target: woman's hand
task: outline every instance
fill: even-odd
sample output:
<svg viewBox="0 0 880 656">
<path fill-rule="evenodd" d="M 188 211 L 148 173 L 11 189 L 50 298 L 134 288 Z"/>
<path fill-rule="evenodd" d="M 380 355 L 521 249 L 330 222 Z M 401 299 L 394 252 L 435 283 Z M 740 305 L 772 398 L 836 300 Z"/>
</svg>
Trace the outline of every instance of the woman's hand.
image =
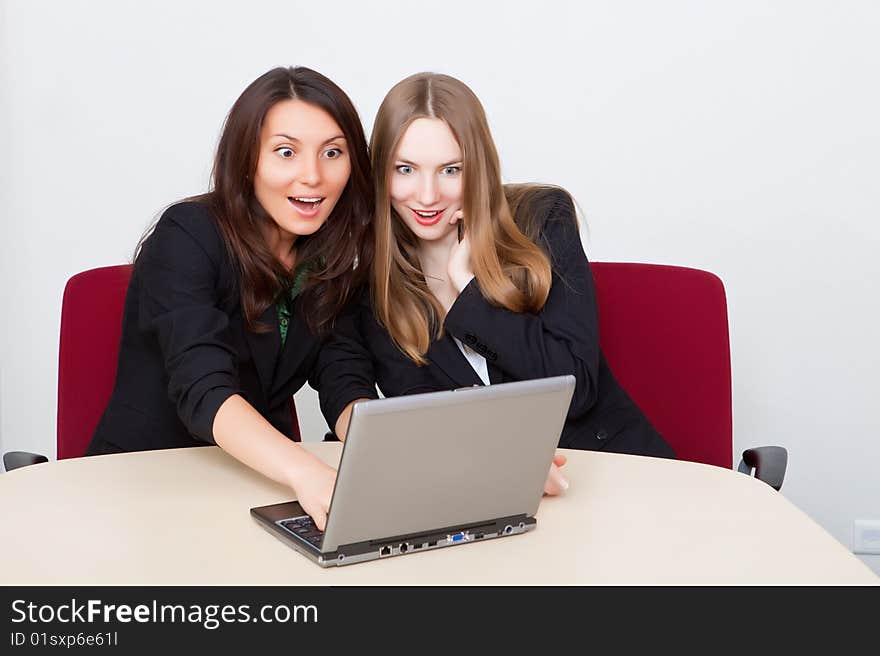
<svg viewBox="0 0 880 656">
<path fill-rule="evenodd" d="M 337 475 L 337 471 L 316 457 L 309 454 L 309 458 L 300 463 L 291 477 L 289 484 L 296 492 L 297 500 L 306 512 L 311 516 L 319 530 L 324 531 L 326 526 L 327 517 Z"/>
<path fill-rule="evenodd" d="M 471 262 L 471 253 L 469 239 L 467 232 L 465 232 L 463 238 L 460 242 L 456 242 L 451 249 L 447 266 L 447 273 L 450 281 L 457 292 L 460 293 L 474 277 Z M 463 212 L 459 209 L 453 215 L 449 222 L 450 224 L 454 225 L 463 220 Z"/>
<path fill-rule="evenodd" d="M 340 441 L 344 442 L 347 436 L 347 432 L 354 404 L 360 401 L 367 401 L 372 399 L 366 397 L 362 397 L 350 402 L 341 412 L 335 424 L 335 435 Z"/>
<path fill-rule="evenodd" d="M 564 490 L 568 490 L 569 484 L 567 478 L 562 473 L 560 469 L 567 461 L 567 456 L 560 454 L 556 454 L 553 459 L 544 487 L 544 494 L 553 496 L 562 494 Z"/>
<path fill-rule="evenodd" d="M 303 509 L 311 516 L 320 530 L 324 530 L 336 478 L 336 470 L 278 431 L 242 397 L 236 394 L 231 396 L 221 405 L 214 418 L 213 433 L 217 445 L 239 461 L 277 482 L 293 488 Z"/>
</svg>

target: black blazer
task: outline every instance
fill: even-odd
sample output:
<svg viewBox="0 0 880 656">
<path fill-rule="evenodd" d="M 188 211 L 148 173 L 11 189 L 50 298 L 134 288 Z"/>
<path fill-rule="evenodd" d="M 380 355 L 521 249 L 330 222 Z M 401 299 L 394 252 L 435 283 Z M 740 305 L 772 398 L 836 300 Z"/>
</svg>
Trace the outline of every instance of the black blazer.
<svg viewBox="0 0 880 656">
<path fill-rule="evenodd" d="M 545 215 L 537 218 L 541 227 L 538 242 L 551 259 L 553 275 L 550 295 L 540 313 L 517 313 L 491 305 L 484 299 L 475 278 L 464 288 L 444 319 L 444 336 L 432 343 L 427 353 L 428 366 L 417 366 L 396 347 L 387 332 L 376 320 L 367 294 L 362 297 L 358 313 L 345 319 L 319 357 L 318 367 L 335 382 L 321 391 L 321 408 L 331 428 L 346 403 L 359 397 L 376 398 L 374 380 L 387 397 L 483 384 L 453 340 L 452 335 L 487 358 L 490 382 L 497 383 L 568 374 L 576 376 L 576 387 L 559 443 L 561 447 L 669 457 L 675 454 L 615 379 L 599 347 L 598 316 L 592 276 L 580 239 L 573 203 L 566 192 L 550 190 L 543 204 Z"/>
<path fill-rule="evenodd" d="M 295 437 L 289 404 L 291 395 L 303 385 L 314 366 L 319 344 L 303 320 L 295 301 L 285 345 L 282 350 L 276 307 L 269 307 L 260 320 L 272 330 L 258 335 L 246 330 L 240 302 L 237 275 L 219 230 L 206 204 L 184 201 L 167 209 L 144 244 L 135 264 L 126 297 L 116 379 L 111 399 L 98 425 L 87 454 L 194 446 L 213 444 L 212 425 L 217 410 L 230 395 L 240 394 L 284 435 Z"/>
</svg>

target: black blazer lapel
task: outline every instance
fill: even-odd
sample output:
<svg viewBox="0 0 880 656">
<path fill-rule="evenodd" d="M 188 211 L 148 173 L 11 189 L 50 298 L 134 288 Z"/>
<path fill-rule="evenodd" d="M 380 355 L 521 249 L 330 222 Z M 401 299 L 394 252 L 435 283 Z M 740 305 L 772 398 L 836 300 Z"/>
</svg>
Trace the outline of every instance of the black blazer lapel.
<svg viewBox="0 0 880 656">
<path fill-rule="evenodd" d="M 270 397 L 274 403 L 279 393 L 284 392 L 289 383 L 298 373 L 305 379 L 310 372 L 300 372 L 301 365 L 313 351 L 318 344 L 318 340 L 310 331 L 302 315 L 302 310 L 297 298 L 292 312 L 286 339 L 275 369 Z"/>
<path fill-rule="evenodd" d="M 245 329 L 246 336 L 257 373 L 266 397 L 268 398 L 272 387 L 276 363 L 281 346 L 277 309 L 272 305 L 266 309 L 259 319 L 260 323 L 271 328 L 269 332 L 257 333 Z"/>
<path fill-rule="evenodd" d="M 494 385 L 495 384 L 506 382 L 506 377 L 503 371 L 496 366 L 492 362 L 488 362 L 488 370 L 490 383 Z"/>
<path fill-rule="evenodd" d="M 428 360 L 446 373 L 454 382 L 457 387 L 467 387 L 475 385 L 483 385 L 483 382 L 455 343 L 450 333 L 445 332 L 443 336 L 431 344 L 427 354 Z"/>
</svg>

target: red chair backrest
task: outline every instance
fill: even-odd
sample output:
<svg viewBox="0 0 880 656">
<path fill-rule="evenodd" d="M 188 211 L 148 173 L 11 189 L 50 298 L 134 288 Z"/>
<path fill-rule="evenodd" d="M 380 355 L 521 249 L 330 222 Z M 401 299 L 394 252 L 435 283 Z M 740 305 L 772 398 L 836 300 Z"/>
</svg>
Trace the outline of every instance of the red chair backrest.
<svg viewBox="0 0 880 656">
<path fill-rule="evenodd" d="M 125 298 L 131 272 L 131 265 L 119 265 L 94 269 L 77 274 L 70 278 L 65 288 L 62 305 L 59 352 L 57 422 L 57 458 L 62 459 L 83 456 L 111 395 L 115 380 Z M 290 403 L 295 435 L 300 433 L 292 396 Z"/>
<path fill-rule="evenodd" d="M 112 392 L 117 364 L 124 301 L 131 270 L 130 264 L 88 270 L 69 278 L 63 295 L 59 352 L 57 432 L 57 459 L 83 456 Z"/>
<path fill-rule="evenodd" d="M 620 263 L 591 263 L 599 310 L 600 344 L 615 377 L 653 424 L 675 450 L 679 459 L 732 468 L 733 453 L 730 356 L 726 299 L 723 283 L 716 275 L 702 270 L 673 266 Z"/>
</svg>

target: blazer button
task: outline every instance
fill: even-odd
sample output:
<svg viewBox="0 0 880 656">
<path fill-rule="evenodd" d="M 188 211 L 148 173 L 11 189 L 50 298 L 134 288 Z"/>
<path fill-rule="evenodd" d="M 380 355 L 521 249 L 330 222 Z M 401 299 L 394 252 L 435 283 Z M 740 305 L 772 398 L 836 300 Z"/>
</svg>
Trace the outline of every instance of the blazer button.
<svg viewBox="0 0 880 656">
<path fill-rule="evenodd" d="M 477 338 L 471 333 L 467 333 L 465 336 L 465 342 L 469 344 L 473 344 L 477 342 Z"/>
<path fill-rule="evenodd" d="M 608 433 L 604 429 L 600 429 L 596 434 L 596 439 L 600 440 L 604 440 L 608 438 Z"/>
</svg>

